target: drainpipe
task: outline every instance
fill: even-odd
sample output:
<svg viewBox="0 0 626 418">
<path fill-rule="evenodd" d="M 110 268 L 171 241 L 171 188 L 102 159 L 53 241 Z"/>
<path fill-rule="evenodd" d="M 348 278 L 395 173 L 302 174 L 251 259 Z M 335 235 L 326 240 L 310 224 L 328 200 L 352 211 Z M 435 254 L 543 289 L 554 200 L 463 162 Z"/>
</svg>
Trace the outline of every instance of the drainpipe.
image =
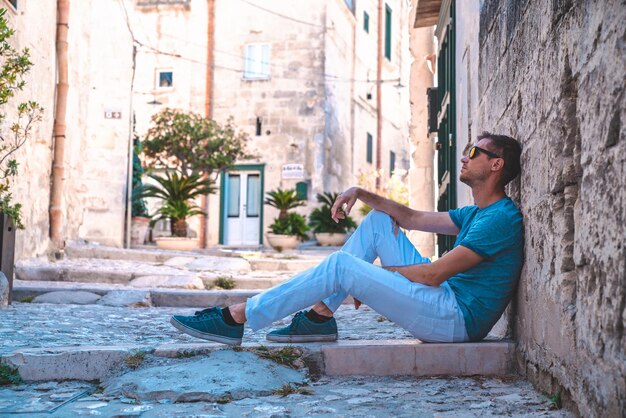
<svg viewBox="0 0 626 418">
<path fill-rule="evenodd" d="M 377 55 L 376 97 L 377 103 L 376 107 L 377 127 L 376 161 L 376 167 L 377 173 L 380 173 L 381 168 L 382 150 L 382 75 L 383 53 L 383 31 L 384 27 L 383 22 L 384 17 L 383 12 L 383 0 L 379 0 L 378 5 L 378 32 Z M 380 175 L 376 175 L 376 190 L 379 190 L 381 185 L 381 180 Z"/>
<path fill-rule="evenodd" d="M 215 0 L 207 0 L 208 10 L 207 35 L 207 55 L 206 78 L 205 103 L 205 116 L 210 119 L 213 115 L 213 93 L 214 63 L 214 44 L 215 22 Z M 200 207 L 204 210 L 207 215 L 201 215 L 199 235 L 199 248 L 206 248 L 207 241 L 208 219 L 208 200 L 207 195 L 202 195 Z"/>
<path fill-rule="evenodd" d="M 50 221 L 50 237 L 55 250 L 61 250 L 64 244 L 62 237 L 62 200 L 64 177 L 64 162 L 66 131 L 66 116 L 68 84 L 68 46 L 67 39 L 69 15 L 69 0 L 57 0 L 57 30 L 56 34 L 57 78 L 55 109 L 55 116 L 53 132 L 53 158 L 49 213 Z"/>
</svg>

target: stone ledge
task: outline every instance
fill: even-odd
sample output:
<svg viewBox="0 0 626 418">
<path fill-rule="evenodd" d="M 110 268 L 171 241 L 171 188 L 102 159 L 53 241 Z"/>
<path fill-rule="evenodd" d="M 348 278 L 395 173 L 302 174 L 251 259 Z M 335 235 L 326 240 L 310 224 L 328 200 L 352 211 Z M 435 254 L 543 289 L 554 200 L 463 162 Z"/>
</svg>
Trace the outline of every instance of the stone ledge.
<svg viewBox="0 0 626 418">
<path fill-rule="evenodd" d="M 312 373 L 333 376 L 361 375 L 366 376 L 413 376 L 417 377 L 440 376 L 499 376 L 512 374 L 515 343 L 508 341 L 449 344 L 425 344 L 418 341 L 406 341 L 390 340 L 382 341 L 363 340 L 359 341 L 341 341 L 333 343 L 313 343 L 292 345 L 302 349 L 304 360 Z M 16 366 L 25 381 L 65 380 L 71 379 L 82 380 L 103 379 L 119 371 L 128 355 L 137 351 L 142 351 L 157 357 L 180 358 L 209 353 L 216 350 L 230 349 L 223 345 L 215 343 L 196 343 L 192 344 L 170 344 L 153 347 L 133 345 L 101 347 L 59 347 L 51 349 L 23 349 L 1 357 L 0 362 Z M 267 343 L 263 345 L 271 349 L 279 349 L 290 344 Z M 243 349 L 258 348 L 260 344 L 243 344 Z"/>
</svg>

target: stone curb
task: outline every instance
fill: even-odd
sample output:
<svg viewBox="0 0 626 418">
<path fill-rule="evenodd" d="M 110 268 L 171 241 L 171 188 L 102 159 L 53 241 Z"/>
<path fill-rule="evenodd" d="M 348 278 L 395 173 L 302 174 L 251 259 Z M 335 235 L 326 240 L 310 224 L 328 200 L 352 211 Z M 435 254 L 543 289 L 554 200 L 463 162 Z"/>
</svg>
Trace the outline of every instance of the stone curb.
<svg viewBox="0 0 626 418">
<path fill-rule="evenodd" d="M 441 376 L 502 376 L 514 373 L 513 362 L 515 344 L 509 341 L 451 344 L 424 344 L 413 341 L 400 342 L 395 340 L 379 341 L 341 341 L 334 343 L 312 343 L 294 345 L 302 350 L 304 362 L 312 374 L 335 376 L 411 376 L 418 377 Z M 1 357 L 0 362 L 17 367 L 22 378 L 27 381 L 73 380 L 100 380 L 120 371 L 129 355 L 140 351 L 157 357 L 184 358 L 229 348 L 217 343 L 199 343 L 195 344 L 171 344 L 154 347 L 130 346 L 84 347 L 59 347 L 51 349 L 23 349 Z M 284 344 L 269 343 L 265 346 L 271 350 L 289 346 Z M 242 345 L 243 350 L 258 348 L 258 344 Z"/>
<path fill-rule="evenodd" d="M 226 307 L 233 304 L 245 302 L 248 299 L 258 294 L 262 290 L 188 290 L 166 289 L 148 289 L 138 288 L 128 289 L 93 287 L 81 287 L 80 289 L 49 287 L 26 287 L 16 286 L 13 290 L 13 300 L 16 301 L 33 298 L 46 293 L 61 291 L 76 291 L 89 292 L 103 296 L 112 291 L 121 292 L 129 292 L 146 291 L 150 293 L 151 306 L 156 307 L 183 307 L 194 308 L 212 306 Z M 352 304 L 352 298 L 348 297 L 343 304 Z"/>
<path fill-rule="evenodd" d="M 142 290 L 147 290 L 150 294 L 150 298 L 154 307 L 190 307 L 195 308 L 199 307 L 216 306 L 224 307 L 232 304 L 244 302 L 249 298 L 255 296 L 260 291 L 242 290 L 173 290 L 165 290 L 161 289 L 155 290 L 136 288 L 138 289 L 100 288 L 96 287 L 92 288 L 87 287 L 78 289 L 47 287 L 15 287 L 13 290 L 13 300 L 17 301 L 38 296 L 44 294 L 61 290 L 68 291 L 77 290 L 75 291 L 91 292 L 103 296 L 112 291 L 123 292 L 134 292 Z"/>
</svg>

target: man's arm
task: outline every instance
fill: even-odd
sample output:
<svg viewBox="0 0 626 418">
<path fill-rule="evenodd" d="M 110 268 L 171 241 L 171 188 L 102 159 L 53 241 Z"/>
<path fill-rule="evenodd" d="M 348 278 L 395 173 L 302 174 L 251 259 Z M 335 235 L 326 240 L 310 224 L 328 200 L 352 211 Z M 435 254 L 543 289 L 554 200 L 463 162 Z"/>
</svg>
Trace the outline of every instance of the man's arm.
<svg viewBox="0 0 626 418">
<path fill-rule="evenodd" d="M 456 274 L 463 272 L 479 264 L 483 259 L 483 257 L 466 247 L 459 245 L 442 257 L 433 263 L 409 265 L 410 266 L 386 266 L 384 268 L 390 271 L 398 272 L 411 281 L 431 286 L 438 286 L 445 281 Z"/>
<path fill-rule="evenodd" d="M 365 190 L 358 187 L 351 187 L 338 196 L 331 210 L 331 216 L 337 222 L 349 214 L 357 199 L 363 202 L 374 209 L 386 213 L 396 220 L 400 227 L 410 230 L 417 230 L 442 234 L 455 235 L 459 233 L 459 229 L 454 223 L 447 212 L 430 212 L 413 210 L 403 205 Z M 339 210 L 345 205 L 345 215 Z"/>
</svg>

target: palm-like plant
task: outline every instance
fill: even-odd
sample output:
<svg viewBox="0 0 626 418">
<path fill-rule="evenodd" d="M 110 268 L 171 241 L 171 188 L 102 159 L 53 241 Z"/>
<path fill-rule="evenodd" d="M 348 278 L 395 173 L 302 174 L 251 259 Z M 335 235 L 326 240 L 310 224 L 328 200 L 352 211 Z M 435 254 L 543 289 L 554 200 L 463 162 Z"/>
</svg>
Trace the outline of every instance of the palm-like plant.
<svg viewBox="0 0 626 418">
<path fill-rule="evenodd" d="M 297 193 L 294 189 L 286 190 L 279 188 L 273 191 L 267 192 L 268 197 L 266 198 L 265 203 L 279 210 L 278 220 L 285 220 L 288 216 L 288 210 L 305 205 L 305 201 L 297 195 Z"/>
<path fill-rule="evenodd" d="M 316 195 L 316 200 L 323 205 L 319 208 L 314 209 L 309 216 L 309 224 L 315 233 L 345 233 L 357 227 L 357 225 L 351 217 L 347 216 L 336 223 L 331 217 L 331 209 L 338 196 L 338 193 L 325 193 Z"/>
<path fill-rule="evenodd" d="M 172 232 L 173 236 L 185 237 L 187 233 L 187 227 L 186 218 L 205 213 L 196 205 L 192 201 L 199 196 L 208 194 L 214 192 L 211 183 L 208 179 L 203 179 L 200 175 L 192 174 L 187 176 L 174 172 L 166 172 L 164 177 L 154 174 L 148 176 L 158 184 L 143 185 L 142 197 L 151 197 L 163 200 L 163 204 L 152 217 L 156 220 L 165 219 L 170 219 Z"/>
</svg>

